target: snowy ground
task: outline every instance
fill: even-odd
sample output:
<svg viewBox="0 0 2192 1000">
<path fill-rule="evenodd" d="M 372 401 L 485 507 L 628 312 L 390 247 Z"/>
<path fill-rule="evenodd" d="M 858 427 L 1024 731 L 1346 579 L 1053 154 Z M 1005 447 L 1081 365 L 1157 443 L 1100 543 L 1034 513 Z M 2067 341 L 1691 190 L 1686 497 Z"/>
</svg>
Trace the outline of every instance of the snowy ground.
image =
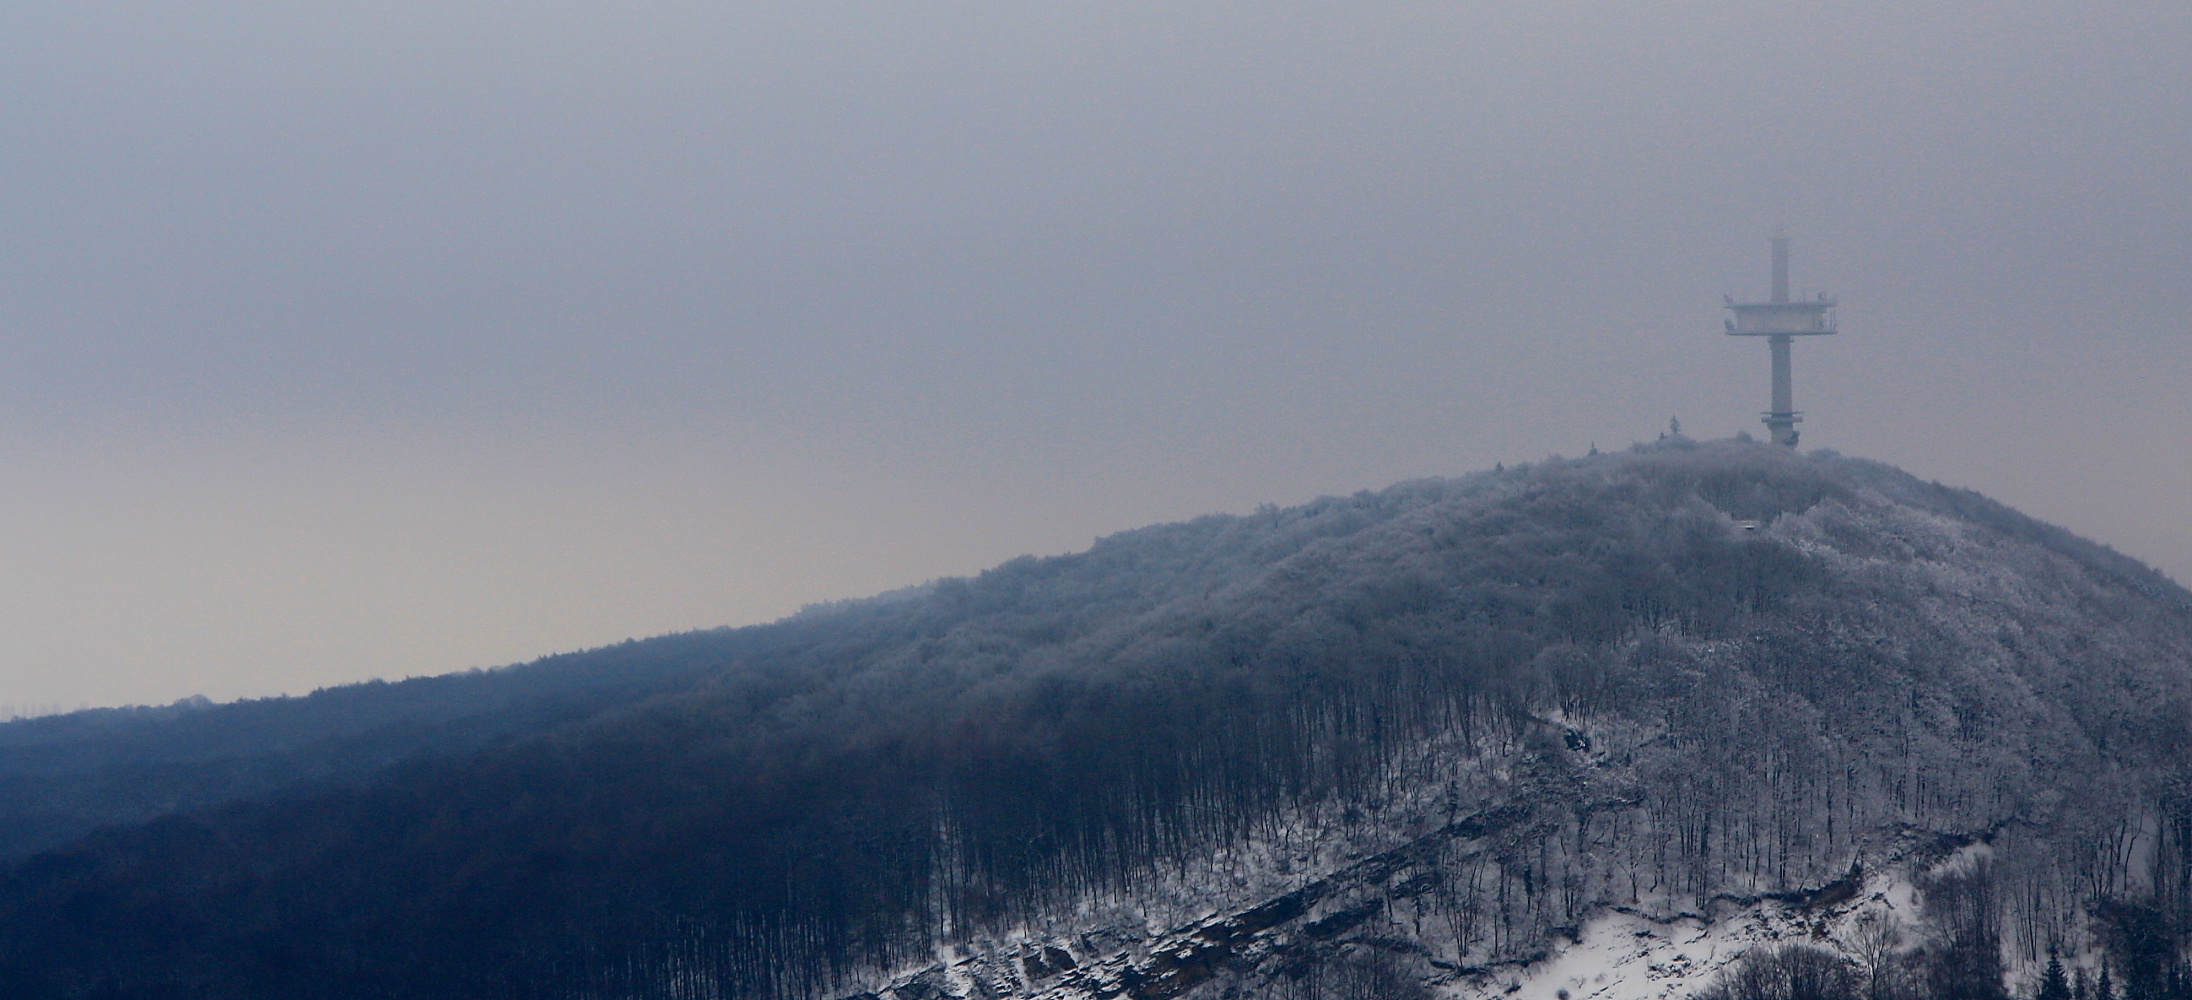
<svg viewBox="0 0 2192 1000">
<path fill-rule="evenodd" d="M 1914 893 L 1906 874 L 1899 871 L 1871 876 L 1846 903 L 1815 909 L 1769 900 L 1745 906 L 1730 904 L 1709 922 L 1696 914 L 1657 919 L 1638 909 L 1624 908 L 1591 921 L 1570 941 L 1542 961 L 1457 984 L 1449 996 L 1471 1000 L 1673 1000 L 1695 994 L 1747 949 L 1762 944 L 1801 942 L 1855 956 L 1859 921 L 1870 918 L 1911 923 L 1917 914 Z"/>
</svg>

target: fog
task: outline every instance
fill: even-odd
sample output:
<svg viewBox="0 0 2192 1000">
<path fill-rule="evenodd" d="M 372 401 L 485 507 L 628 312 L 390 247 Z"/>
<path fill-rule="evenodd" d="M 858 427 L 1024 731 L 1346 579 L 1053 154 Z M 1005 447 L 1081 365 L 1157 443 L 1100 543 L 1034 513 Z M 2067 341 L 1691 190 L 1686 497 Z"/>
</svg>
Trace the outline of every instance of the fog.
<svg viewBox="0 0 2192 1000">
<path fill-rule="evenodd" d="M 1973 488 L 2192 580 L 2192 185 L 2192 8 L 2164 3 L 1859 5 L 521 4 L 393 1 L 371 4 L 9 5 L 0 22 L 0 703 L 31 708 L 300 693 L 325 684 L 486 666 L 666 631 L 768 620 L 800 607 L 1081 546 L 1126 527 L 1653 439 L 1674 415 L 1693 436 L 1763 433 L 1765 346 L 1721 335 L 1721 295 L 1762 296 L 1770 232 L 1792 235 L 1797 291 L 1839 295 L 1842 334 L 1795 346 L 1803 441 Z"/>
</svg>

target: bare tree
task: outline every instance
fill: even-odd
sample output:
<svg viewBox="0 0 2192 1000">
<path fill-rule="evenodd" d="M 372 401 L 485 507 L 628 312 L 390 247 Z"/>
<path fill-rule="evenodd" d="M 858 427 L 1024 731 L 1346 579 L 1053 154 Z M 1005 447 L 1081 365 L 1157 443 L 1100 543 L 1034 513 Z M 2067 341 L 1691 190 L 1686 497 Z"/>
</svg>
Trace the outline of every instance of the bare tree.
<svg viewBox="0 0 2192 1000">
<path fill-rule="evenodd" d="M 1883 908 L 1868 910 L 1858 918 L 1850 943 L 1852 953 L 1858 964 L 1863 981 L 1866 1000 L 1888 1000 L 1893 992 L 1898 956 L 1903 947 L 1905 938 L 1901 921 L 1892 911 Z"/>
</svg>

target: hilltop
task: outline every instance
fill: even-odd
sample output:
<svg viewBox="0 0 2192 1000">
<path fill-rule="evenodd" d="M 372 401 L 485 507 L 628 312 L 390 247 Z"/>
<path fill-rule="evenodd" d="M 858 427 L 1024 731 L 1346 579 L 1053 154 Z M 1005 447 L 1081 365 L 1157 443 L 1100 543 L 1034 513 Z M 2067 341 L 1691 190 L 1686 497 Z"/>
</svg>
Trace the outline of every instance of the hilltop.
<svg viewBox="0 0 2192 1000">
<path fill-rule="evenodd" d="M 1897 960 L 1939 987 L 2020 973 L 2053 948 L 2162 988 L 2192 919 L 2192 593 L 2132 560 L 1978 496 L 1866 461 L 1749 443 L 1676 441 L 1116 534 L 1073 556 L 1015 560 L 977 576 L 747 629 L 687 634 L 463 678 L 134 718 L 0 726 L 0 766 L 43 819 L 0 800 L 0 823 L 24 854 L 0 880 L 0 991 L 16 996 L 893 996 L 1476 995 L 1531 982 L 1621 921 L 1702 935 L 1746 922 L 1854 954 L 1860 911 L 1892 905 L 1908 932 Z M 63 811 L 59 763 L 84 747 L 147 765 Z M 217 731 L 236 749 L 214 754 L 193 734 Z"/>
</svg>

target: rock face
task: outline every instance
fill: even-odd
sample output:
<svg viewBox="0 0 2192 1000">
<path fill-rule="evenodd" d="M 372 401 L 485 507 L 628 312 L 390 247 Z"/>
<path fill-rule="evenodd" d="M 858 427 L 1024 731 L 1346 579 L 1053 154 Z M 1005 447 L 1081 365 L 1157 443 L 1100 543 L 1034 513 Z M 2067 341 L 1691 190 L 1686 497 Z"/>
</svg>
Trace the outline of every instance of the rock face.
<svg viewBox="0 0 2192 1000">
<path fill-rule="evenodd" d="M 0 980 L 24 996 L 1000 997 L 1329 998 L 1553 994 L 1626 1000 L 1687 994 L 1751 943 L 1803 939 L 1947 994 L 1987 996 L 2058 948 L 2078 965 L 2112 953 L 2119 979 L 2160 984 L 2177 968 L 2192 896 L 2192 594 L 2135 562 L 1980 498 L 1863 461 L 1737 442 L 1672 443 L 1130 532 L 1068 557 L 1026 559 L 885 601 L 853 602 L 768 627 L 684 640 L 679 683 L 556 728 L 415 762 L 368 787 L 190 812 L 104 832 L 14 867 L 0 883 Z"/>
<path fill-rule="evenodd" d="M 1395 912 L 1437 888 L 1446 876 L 1441 860 L 1452 850 L 1476 847 L 1528 818 L 1528 810 L 1511 806 L 1450 823 L 1402 845 L 1348 865 L 1239 912 L 1213 916 L 1157 935 L 1115 927 L 1065 940 L 1022 944 L 1003 953 L 984 953 L 937 964 L 850 1000 L 900 1000 L 952 996 L 1023 996 L 1060 1000 L 1127 996 L 1167 1000 L 1223 984 L 1298 978 L 1316 969 L 1345 966 L 1350 956 L 1363 949 L 1423 956 L 1425 949 L 1392 937 L 1365 937 L 1361 932 L 1370 921 L 1389 922 Z M 1426 958 L 1423 963 L 1448 974 L 1481 973 Z"/>
<path fill-rule="evenodd" d="M 1108 1000 L 1122 998 L 1346 996 L 1350 984 L 1375 997 L 1494 997 L 1567 995 L 1582 1000 L 1675 1000 L 1698 993 L 1753 948 L 1793 942 L 1821 949 L 1859 967 L 1867 960 L 1867 932 L 1897 928 L 1910 934 L 1892 946 L 1906 960 L 1925 945 L 1926 917 L 1914 880 L 1941 866 L 1966 867 L 1991 852 L 1976 843 L 1943 854 L 1939 841 L 1905 855 L 1870 876 L 1858 869 L 1819 889 L 1751 897 L 1720 896 L 1694 911 L 1657 912 L 1623 904 L 1610 904 L 1583 926 L 1558 929 L 1539 950 L 1487 965 L 1461 965 L 1441 960 L 1419 932 L 1420 900 L 1446 881 L 1446 859 L 1499 850 L 1492 836 L 1527 818 L 1529 810 L 1513 807 L 1451 825 L 1236 913 L 1212 916 L 1159 933 L 1109 926 L 1073 937 L 979 949 L 894 978 L 843 1000 L 952 1000 L 1025 997 L 1034 1000 Z"/>
</svg>

